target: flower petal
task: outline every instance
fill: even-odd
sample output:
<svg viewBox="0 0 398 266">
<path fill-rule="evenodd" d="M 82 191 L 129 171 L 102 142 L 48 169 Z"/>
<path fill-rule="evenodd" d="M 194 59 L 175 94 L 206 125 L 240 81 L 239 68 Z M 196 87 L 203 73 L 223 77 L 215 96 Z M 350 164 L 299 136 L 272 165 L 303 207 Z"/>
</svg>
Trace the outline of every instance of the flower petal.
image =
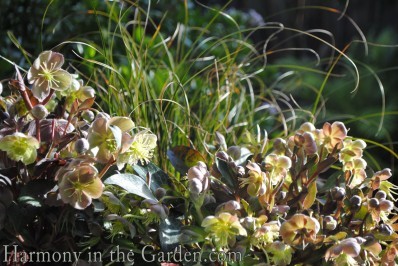
<svg viewBox="0 0 398 266">
<path fill-rule="evenodd" d="M 89 196 L 90 197 L 96 199 L 102 196 L 104 186 L 100 178 L 94 178 L 90 183 L 84 187 L 83 192 Z"/>
<path fill-rule="evenodd" d="M 73 81 L 71 74 L 64 70 L 60 69 L 53 73 L 52 82 L 51 81 L 52 87 L 52 89 L 57 90 L 64 90 L 70 87 L 72 83 L 72 79 Z"/>
<path fill-rule="evenodd" d="M 43 79 L 39 78 L 41 79 L 36 79 L 33 85 L 31 90 L 34 97 L 38 99 L 40 101 L 42 101 L 48 96 L 50 92 L 49 83 L 47 80 Z"/>
</svg>

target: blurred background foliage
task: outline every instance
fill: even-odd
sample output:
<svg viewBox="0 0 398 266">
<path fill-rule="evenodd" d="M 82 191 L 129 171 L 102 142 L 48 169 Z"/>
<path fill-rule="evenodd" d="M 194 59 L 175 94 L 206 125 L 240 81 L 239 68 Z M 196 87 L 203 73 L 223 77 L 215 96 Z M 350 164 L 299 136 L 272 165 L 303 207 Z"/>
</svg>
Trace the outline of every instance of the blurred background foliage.
<svg viewBox="0 0 398 266">
<path fill-rule="evenodd" d="M 225 1 L 183 1 L 179 0 L 159 1 L 82 1 L 2 0 L 0 31 L 2 37 L 0 43 L 0 79 L 4 86 L 14 71 L 13 62 L 28 70 L 30 61 L 43 50 L 51 49 L 60 50 L 71 61 L 67 63 L 97 87 L 102 101 L 101 107 L 113 114 L 130 115 L 141 125 L 151 128 L 160 137 L 158 163 L 164 165 L 166 148 L 180 144 L 193 145 L 203 152 L 212 148 L 213 133 L 217 130 L 226 135 L 230 144 L 251 141 L 247 131 L 255 135 L 257 126 L 268 131 L 270 137 L 298 127 L 305 120 L 313 120 L 319 126 L 325 121 L 342 120 L 350 129 L 350 135 L 376 141 L 368 144 L 368 149 L 375 157 L 371 164 L 373 168 L 394 167 L 396 160 L 380 144 L 394 151 L 397 147 L 398 119 L 397 71 L 398 39 L 395 24 L 398 2 L 391 0 L 381 1 L 316 1 L 310 0 L 288 1 L 271 0 Z M 338 50 L 344 51 L 355 64 L 339 55 Z M 359 74 L 359 83 L 357 87 L 356 68 Z"/>
</svg>

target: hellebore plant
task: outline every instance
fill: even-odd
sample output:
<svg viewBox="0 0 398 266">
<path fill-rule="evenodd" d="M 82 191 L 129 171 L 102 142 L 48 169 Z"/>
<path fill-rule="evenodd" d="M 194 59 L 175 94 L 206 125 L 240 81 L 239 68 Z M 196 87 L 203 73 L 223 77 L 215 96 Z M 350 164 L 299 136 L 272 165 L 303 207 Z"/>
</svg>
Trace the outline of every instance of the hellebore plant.
<svg viewBox="0 0 398 266">
<path fill-rule="evenodd" d="M 2 245 L 18 245 L 17 251 L 82 252 L 78 262 L 86 263 L 90 261 L 90 252 L 99 252 L 103 263 L 113 263 L 112 252 L 137 252 L 151 245 L 150 253 L 171 252 L 181 247 L 182 253 L 200 252 L 202 261 L 212 259 L 212 252 L 241 254 L 238 258 L 228 261 L 219 259 L 213 265 L 363 265 L 396 265 L 398 250 L 398 217 L 394 203 L 398 187 L 389 181 L 392 175 L 390 168 L 372 170 L 364 157 L 366 142 L 348 135 L 349 131 L 342 122 L 325 123 L 319 128 L 308 121 L 284 138 L 253 137 L 247 146 L 228 146 L 224 135 L 214 132 L 214 142 L 205 144 L 209 152 L 206 156 L 188 146 L 172 146 L 167 153 L 173 169 L 160 169 L 151 160 L 156 159 L 157 135 L 134 123 L 131 117 L 111 116 L 94 108 L 95 88 L 85 84 L 75 73 L 71 74 L 61 68 L 64 62 L 63 54 L 45 50 L 34 62 L 27 74 L 28 87 L 17 67 L 17 80 L 10 80 L 11 92 L 0 99 L 4 119 L 0 121 L 0 233 Z M 166 259 L 157 262 L 177 262 L 183 265 L 194 265 L 188 261 L 176 261 Z"/>
</svg>

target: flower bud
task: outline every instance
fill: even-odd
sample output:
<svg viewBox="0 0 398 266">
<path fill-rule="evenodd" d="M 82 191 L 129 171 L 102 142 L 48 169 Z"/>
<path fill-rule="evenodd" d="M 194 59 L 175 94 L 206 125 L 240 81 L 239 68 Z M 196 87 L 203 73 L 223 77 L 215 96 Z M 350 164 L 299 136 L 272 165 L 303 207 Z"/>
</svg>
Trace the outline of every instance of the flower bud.
<svg viewBox="0 0 398 266">
<path fill-rule="evenodd" d="M 210 195 L 205 195 L 205 196 L 204 200 L 203 205 L 211 204 L 212 203 L 216 203 L 216 198 L 215 200 L 214 196 Z"/>
<path fill-rule="evenodd" d="M 358 195 L 355 195 L 351 197 L 350 202 L 353 209 L 355 210 L 359 208 L 361 206 L 362 200 Z"/>
<path fill-rule="evenodd" d="M 356 257 L 359 255 L 361 248 L 358 242 L 353 238 L 348 238 L 341 241 L 340 244 L 342 247 L 342 251 L 346 254 L 352 257 Z"/>
<path fill-rule="evenodd" d="M 141 202 L 141 207 L 144 208 L 149 208 L 153 205 L 156 205 L 158 202 L 156 200 L 152 199 L 146 199 Z"/>
<path fill-rule="evenodd" d="M 324 228 L 325 227 L 328 230 L 332 230 L 336 229 L 337 225 L 337 222 L 332 216 L 328 215 L 329 216 L 325 216 L 323 220 L 325 224 Z"/>
<path fill-rule="evenodd" d="M 344 196 L 345 198 L 346 193 L 345 189 L 341 187 L 334 187 L 331 191 L 331 195 L 334 200 L 339 201 L 343 200 Z"/>
<path fill-rule="evenodd" d="M 110 117 L 107 113 L 103 112 L 99 112 L 99 114 L 98 112 L 95 118 L 96 119 L 102 118 L 108 120 L 110 119 Z"/>
<path fill-rule="evenodd" d="M 315 139 L 313 134 L 308 132 L 306 132 L 302 135 L 304 139 L 304 149 L 307 155 L 312 155 L 316 153 L 317 151 L 317 147 Z"/>
<path fill-rule="evenodd" d="M 392 201 L 383 199 L 381 200 L 380 201 L 379 207 L 381 211 L 385 211 L 389 212 L 393 209 L 394 205 Z"/>
<path fill-rule="evenodd" d="M 81 115 L 83 119 L 87 121 L 88 122 L 92 122 L 95 118 L 95 114 L 90 110 L 84 110 Z"/>
<path fill-rule="evenodd" d="M 375 198 L 377 198 L 379 200 L 386 199 L 387 195 L 386 192 L 385 192 L 381 190 L 380 190 L 375 194 Z"/>
<path fill-rule="evenodd" d="M 240 178 L 241 177 L 245 174 L 245 168 L 241 166 L 238 166 L 236 169 L 236 171 Z"/>
<path fill-rule="evenodd" d="M 369 207 L 373 208 L 377 208 L 379 205 L 379 200 L 375 198 L 371 198 L 368 203 L 369 205 Z"/>
<path fill-rule="evenodd" d="M 285 140 L 281 138 L 276 138 L 273 144 L 273 146 L 274 150 L 278 152 L 282 152 L 284 151 L 286 146 L 286 142 Z"/>
<path fill-rule="evenodd" d="M 34 118 L 39 119 L 44 119 L 48 114 L 49 113 L 47 109 L 44 105 L 38 104 L 31 109 L 31 114 L 32 114 Z"/>
<path fill-rule="evenodd" d="M 294 142 L 296 146 L 300 147 L 304 144 L 305 140 L 305 139 L 301 134 L 297 133 L 296 133 L 294 137 Z"/>
<path fill-rule="evenodd" d="M 81 138 L 77 140 L 74 145 L 75 151 L 79 154 L 83 154 L 88 151 L 88 150 L 90 147 L 88 140 L 84 138 Z"/>
<path fill-rule="evenodd" d="M 255 218 L 251 217 L 252 216 L 248 216 L 244 218 L 241 221 L 242 226 L 246 229 L 250 230 L 254 230 L 256 226 L 256 223 Z"/>
<path fill-rule="evenodd" d="M 160 187 L 156 189 L 154 193 L 157 199 L 159 199 L 163 198 L 166 194 L 166 190 L 163 188 Z"/>
<path fill-rule="evenodd" d="M 279 191 L 276 195 L 275 199 L 277 200 L 275 201 L 280 201 L 286 198 L 287 194 L 287 192 L 285 191 Z"/>
<path fill-rule="evenodd" d="M 389 225 L 385 224 L 380 224 L 378 229 L 381 234 L 387 235 L 389 236 L 393 234 L 394 232 L 393 230 Z"/>
<path fill-rule="evenodd" d="M 215 211 L 217 213 L 223 212 L 227 212 L 233 214 L 237 213 L 240 209 L 241 211 L 241 207 L 240 203 L 234 200 L 230 200 L 218 206 Z"/>
<path fill-rule="evenodd" d="M 225 161 L 228 161 L 230 157 L 229 156 L 226 152 L 222 151 L 220 151 L 216 153 L 216 157 Z"/>
<path fill-rule="evenodd" d="M 284 215 L 290 210 L 290 206 L 286 205 L 277 205 L 273 207 L 272 212 L 273 213 L 275 213 Z"/>
<path fill-rule="evenodd" d="M 156 214 L 162 219 L 166 219 L 169 214 L 169 209 L 164 205 L 160 203 L 152 205 L 151 204 L 150 209 L 151 211 Z"/>
<path fill-rule="evenodd" d="M 95 97 L 95 91 L 92 87 L 88 86 L 86 86 L 80 89 L 81 91 L 81 95 L 84 97 L 82 98 L 88 99 L 86 98 L 91 98 Z"/>
<path fill-rule="evenodd" d="M 315 126 L 311 123 L 310 122 L 306 122 L 304 123 L 300 126 L 300 130 L 304 131 L 305 132 L 311 132 L 316 130 Z"/>
</svg>

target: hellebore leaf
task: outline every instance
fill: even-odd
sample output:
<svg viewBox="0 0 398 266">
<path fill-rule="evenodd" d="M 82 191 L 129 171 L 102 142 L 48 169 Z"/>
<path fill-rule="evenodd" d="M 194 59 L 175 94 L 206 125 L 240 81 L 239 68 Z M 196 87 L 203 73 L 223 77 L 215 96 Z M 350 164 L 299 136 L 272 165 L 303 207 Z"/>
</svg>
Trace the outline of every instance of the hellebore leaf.
<svg viewBox="0 0 398 266">
<path fill-rule="evenodd" d="M 304 209 L 308 209 L 314 204 L 316 197 L 317 193 L 317 189 L 316 182 L 312 182 L 308 188 L 308 193 L 306 196 L 303 201 L 303 207 Z"/>
<path fill-rule="evenodd" d="M 233 189 L 237 187 L 237 179 L 234 174 L 232 169 L 228 164 L 227 162 L 219 158 L 216 159 L 216 164 L 218 169 L 222 175 L 221 180 L 227 185 L 231 188 Z"/>
<path fill-rule="evenodd" d="M 107 178 L 104 182 L 104 184 L 111 185 L 116 185 L 126 190 L 126 191 L 135 195 L 137 195 L 146 199 L 151 199 L 157 201 L 156 197 L 153 194 L 149 188 L 144 180 L 140 177 L 136 175 L 132 174 L 116 174 Z"/>
<path fill-rule="evenodd" d="M 149 164 L 143 165 L 140 163 L 133 165 L 133 167 L 136 173 L 144 180 L 146 180 L 147 176 L 148 172 L 151 176 L 150 189 L 153 191 L 160 187 L 164 187 L 164 185 L 170 185 L 169 178 L 169 176 L 161 169 L 157 166 L 151 162 L 147 163 Z"/>
<path fill-rule="evenodd" d="M 162 251 L 167 252 L 172 251 L 176 248 L 178 247 L 181 233 L 181 229 L 182 225 L 181 221 L 177 218 L 173 216 L 169 216 L 160 223 L 159 228 L 159 238 L 162 250 Z"/>
<path fill-rule="evenodd" d="M 194 166 L 200 161 L 206 162 L 205 161 L 205 160 L 201 153 L 194 149 L 190 148 L 191 147 L 180 145 L 182 146 L 177 146 L 172 148 L 167 151 L 167 155 L 170 161 L 176 170 L 180 172 L 182 175 L 186 175 L 188 171 L 189 168 Z"/>
</svg>

